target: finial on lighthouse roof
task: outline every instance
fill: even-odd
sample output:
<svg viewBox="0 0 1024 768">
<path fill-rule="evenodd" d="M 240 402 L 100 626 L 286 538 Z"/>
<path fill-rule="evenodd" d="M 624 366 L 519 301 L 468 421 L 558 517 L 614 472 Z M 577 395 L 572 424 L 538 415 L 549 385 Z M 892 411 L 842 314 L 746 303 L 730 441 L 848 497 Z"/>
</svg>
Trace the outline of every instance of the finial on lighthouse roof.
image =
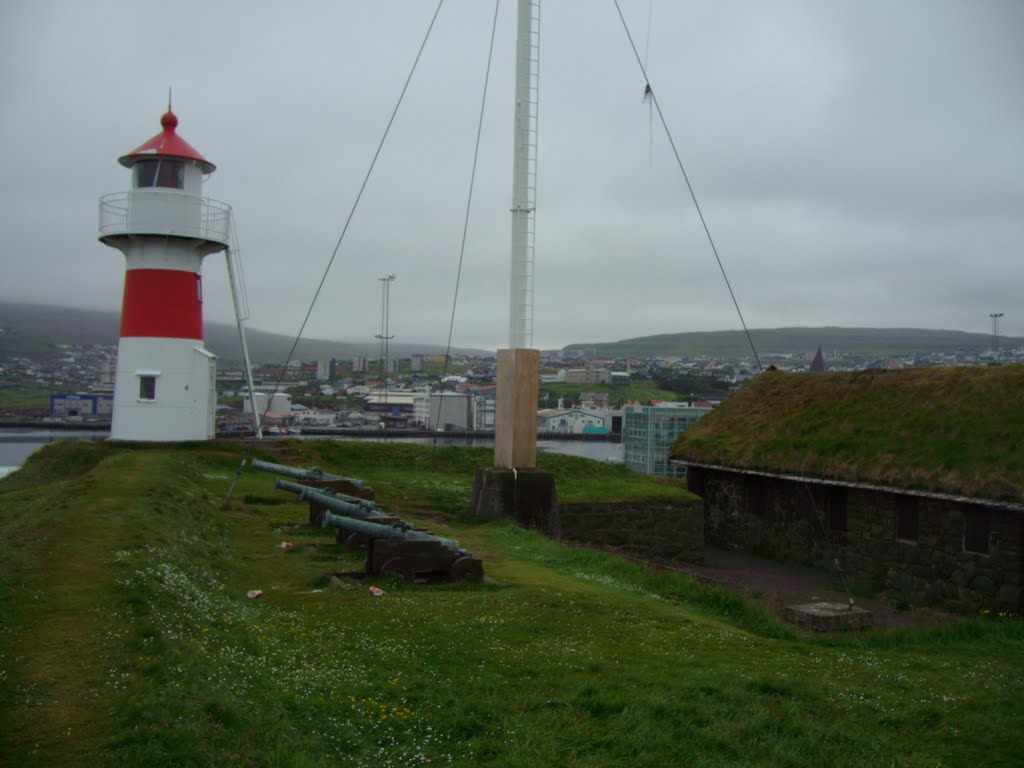
<svg viewBox="0 0 1024 768">
<path fill-rule="evenodd" d="M 173 132 L 178 124 L 178 119 L 170 109 L 161 117 L 161 126 L 167 131 Z"/>
<path fill-rule="evenodd" d="M 131 152 L 119 158 L 119 162 L 126 167 L 131 167 L 136 162 L 147 157 L 159 156 L 186 159 L 196 161 L 201 167 L 204 173 L 211 173 L 215 168 L 214 164 L 210 162 L 176 133 L 178 119 L 171 109 L 170 91 L 169 90 L 168 109 L 161 117 L 162 132 L 158 134 Z"/>
<path fill-rule="evenodd" d="M 178 121 L 172 110 L 172 90 L 170 85 L 168 88 L 168 104 L 167 111 L 161 118 L 161 124 L 164 129 L 172 131 L 177 127 Z"/>
</svg>

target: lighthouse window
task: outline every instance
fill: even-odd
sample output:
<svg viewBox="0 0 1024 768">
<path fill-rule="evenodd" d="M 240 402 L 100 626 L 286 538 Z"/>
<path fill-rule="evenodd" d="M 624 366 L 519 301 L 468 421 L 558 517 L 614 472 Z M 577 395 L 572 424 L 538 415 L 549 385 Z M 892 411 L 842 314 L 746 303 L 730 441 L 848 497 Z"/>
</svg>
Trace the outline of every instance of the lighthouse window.
<svg viewBox="0 0 1024 768">
<path fill-rule="evenodd" d="M 157 159 L 138 160 L 134 166 L 135 188 L 158 187 L 184 189 L 184 162 L 179 160 Z"/>
<path fill-rule="evenodd" d="M 156 376 L 152 375 L 141 375 L 139 378 L 140 385 L 139 392 L 139 400 L 155 400 L 156 388 Z"/>
</svg>

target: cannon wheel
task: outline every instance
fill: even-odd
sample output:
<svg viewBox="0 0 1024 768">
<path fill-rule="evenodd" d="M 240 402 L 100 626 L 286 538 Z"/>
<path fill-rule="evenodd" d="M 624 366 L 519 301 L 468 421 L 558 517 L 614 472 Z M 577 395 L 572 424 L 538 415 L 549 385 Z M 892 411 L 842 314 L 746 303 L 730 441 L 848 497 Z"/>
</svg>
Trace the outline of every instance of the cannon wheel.
<svg viewBox="0 0 1024 768">
<path fill-rule="evenodd" d="M 357 533 L 352 533 L 346 537 L 344 542 L 347 548 L 352 551 L 368 550 L 368 537 L 363 534 Z M 339 529 L 339 539 L 342 532 Z"/>
<path fill-rule="evenodd" d="M 357 537 L 359 534 L 351 534 L 343 528 L 338 528 L 334 538 L 335 544 L 339 544 L 346 549 L 354 552 L 361 549 L 366 550 L 365 540 L 360 541 L 356 538 L 353 542 L 353 537 Z"/>
<path fill-rule="evenodd" d="M 396 575 L 400 576 L 405 580 L 411 582 L 415 581 L 415 571 L 411 562 L 404 558 L 400 557 L 396 557 L 388 560 L 384 563 L 380 570 L 380 575 L 384 577 L 392 575 Z"/>
<path fill-rule="evenodd" d="M 311 506 L 309 517 L 309 521 L 311 526 L 318 528 L 322 527 L 323 514 L 322 511 L 318 512 L 314 512 Z"/>
<path fill-rule="evenodd" d="M 456 560 L 452 565 L 450 569 L 450 577 L 452 581 L 459 581 L 463 579 L 467 579 L 471 581 L 478 582 L 483 579 L 483 570 L 482 563 L 479 559 L 474 557 L 465 556 Z"/>
</svg>

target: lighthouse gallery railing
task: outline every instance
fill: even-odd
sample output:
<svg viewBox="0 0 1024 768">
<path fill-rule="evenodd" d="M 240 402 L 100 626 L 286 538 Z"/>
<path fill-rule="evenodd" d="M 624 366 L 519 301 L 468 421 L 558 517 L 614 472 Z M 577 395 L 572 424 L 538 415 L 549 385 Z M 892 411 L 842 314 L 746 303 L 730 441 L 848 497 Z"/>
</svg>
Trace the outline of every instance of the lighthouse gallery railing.
<svg viewBox="0 0 1024 768">
<path fill-rule="evenodd" d="M 155 234 L 202 239 L 225 244 L 229 243 L 231 207 L 220 201 L 169 190 L 136 189 L 128 191 L 113 193 L 101 197 L 99 203 L 99 233 L 101 237 L 128 234 Z"/>
</svg>

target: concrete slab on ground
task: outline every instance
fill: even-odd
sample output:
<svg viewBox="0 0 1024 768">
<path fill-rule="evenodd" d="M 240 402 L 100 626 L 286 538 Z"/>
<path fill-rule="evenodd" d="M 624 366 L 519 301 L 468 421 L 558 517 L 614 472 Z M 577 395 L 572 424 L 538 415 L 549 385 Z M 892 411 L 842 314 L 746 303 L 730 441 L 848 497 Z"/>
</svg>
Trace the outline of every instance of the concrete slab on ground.
<svg viewBox="0 0 1024 768">
<path fill-rule="evenodd" d="M 804 624 L 817 631 L 827 631 L 848 630 L 870 628 L 873 624 L 872 612 L 848 603 L 836 602 L 813 602 L 805 604 L 787 606 L 784 613 L 784 618 L 791 623 Z"/>
</svg>

